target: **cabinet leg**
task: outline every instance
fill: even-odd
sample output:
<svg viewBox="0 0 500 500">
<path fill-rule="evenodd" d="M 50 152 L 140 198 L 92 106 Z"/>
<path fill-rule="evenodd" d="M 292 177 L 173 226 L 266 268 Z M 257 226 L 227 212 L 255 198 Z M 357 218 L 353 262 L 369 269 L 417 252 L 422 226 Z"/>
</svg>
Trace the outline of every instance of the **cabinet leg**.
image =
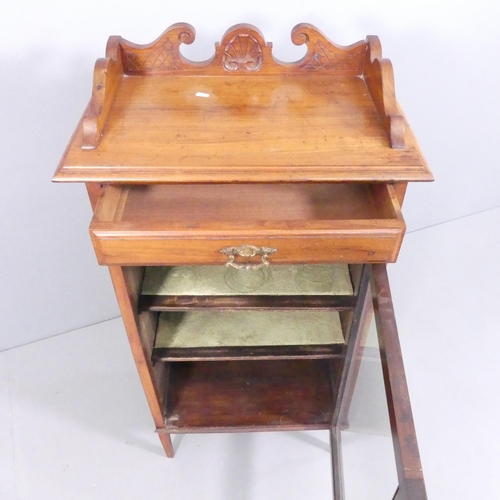
<svg viewBox="0 0 500 500">
<path fill-rule="evenodd" d="M 164 450 L 168 458 L 173 458 L 174 456 L 174 449 L 172 444 L 171 435 L 169 434 L 160 433 L 159 436 Z"/>
<path fill-rule="evenodd" d="M 341 440 L 340 430 L 334 427 L 330 429 L 330 436 L 331 454 L 332 468 L 333 490 L 333 496 L 334 500 L 344 500 L 345 498 L 344 490 L 343 471 L 342 459 Z"/>
</svg>

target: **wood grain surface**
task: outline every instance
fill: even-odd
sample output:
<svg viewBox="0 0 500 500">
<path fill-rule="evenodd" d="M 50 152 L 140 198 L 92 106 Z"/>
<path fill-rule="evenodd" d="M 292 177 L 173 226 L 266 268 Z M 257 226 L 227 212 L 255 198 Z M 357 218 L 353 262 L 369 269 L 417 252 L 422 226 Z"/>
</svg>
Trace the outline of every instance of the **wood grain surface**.
<svg viewBox="0 0 500 500">
<path fill-rule="evenodd" d="M 193 43 L 196 34 L 189 24 L 174 24 L 151 44 L 137 45 L 117 36 L 109 38 L 105 57 L 96 61 L 91 98 L 52 180 L 85 182 L 94 213 L 90 233 L 99 263 L 108 265 L 138 372 L 166 455 L 174 454 L 170 433 L 319 429 L 331 430 L 335 495 L 342 499 L 340 435 L 359 367 L 352 360 L 362 336 L 368 300 L 367 271 L 356 264 L 395 262 L 406 229 L 401 209 L 408 181 L 432 181 L 431 173 L 396 98 L 393 64 L 382 56 L 380 41 L 375 36 L 346 47 L 338 46 L 311 25 L 301 24 L 292 29 L 291 42 L 307 46 L 304 58 L 288 64 L 277 60 L 261 32 L 250 24 L 235 25 L 225 33 L 209 61 L 191 62 L 180 53 L 180 45 Z M 256 265 L 261 265 L 294 264 L 349 263 L 354 293 L 325 298 L 321 295 L 243 296 L 236 293 L 220 297 L 163 293 L 149 298 L 141 297 L 145 266 Z M 426 496 L 385 266 L 374 264 L 371 282 L 399 481 L 398 499 L 425 500 Z M 244 343 L 241 339 L 258 314 L 281 316 L 279 332 L 291 333 L 290 312 L 328 316 L 327 329 L 335 325 L 340 343 L 328 345 L 324 334 L 315 345 L 310 339 L 281 346 L 278 340 Z M 196 317 L 197 342 L 170 342 L 157 342 L 158 311 L 189 311 L 161 313 L 163 318 Z M 198 320 L 210 310 L 216 316 L 232 314 L 245 316 L 245 321 L 234 321 L 235 342 L 206 343 L 203 330 L 211 322 Z M 247 246 L 259 251 L 224 255 L 221 249 Z M 212 331 L 220 329 L 221 321 L 213 322 Z"/>
<path fill-rule="evenodd" d="M 281 63 L 272 56 L 271 47 L 255 27 L 238 24 L 226 33 L 211 60 L 201 63 L 188 62 L 179 52 L 179 44 L 194 41 L 194 29 L 188 25 L 174 25 L 152 44 L 140 46 L 112 36 L 108 44 L 107 57 L 96 64 L 92 99 L 60 164 L 54 180 L 63 181 L 159 183 L 182 182 L 375 181 L 433 180 L 431 174 L 397 104 L 392 66 L 381 54 L 380 43 L 374 36 L 345 48 L 335 45 L 311 25 L 298 25 L 292 32 L 293 43 L 307 45 L 307 54 L 297 63 Z"/>
<path fill-rule="evenodd" d="M 353 308 L 357 298 L 350 295 L 329 296 L 325 295 L 301 295 L 291 296 L 287 295 L 277 296 L 262 295 L 242 296 L 221 296 L 217 297 L 207 296 L 176 296 L 154 295 L 142 295 L 138 306 L 141 311 L 187 311 L 212 309 L 227 310 L 314 310 L 318 311 L 333 310 L 349 310 Z"/>
<path fill-rule="evenodd" d="M 391 295 L 386 266 L 382 264 L 372 265 L 372 287 L 374 294 L 374 299 L 373 303 L 377 328 L 384 381 L 387 397 L 389 414 L 399 483 L 399 490 L 395 498 L 403 500 L 426 500 L 427 496 L 412 412 L 404 366 Z"/>
<path fill-rule="evenodd" d="M 373 188 L 367 184 L 338 184 L 268 185 L 259 190 L 259 185 L 172 185 L 119 187 L 110 185 L 103 190 L 90 231 L 100 264 L 152 265 L 225 264 L 227 257 L 219 251 L 228 246 L 252 245 L 278 249 L 270 258 L 272 263 L 288 264 L 342 262 L 350 263 L 367 262 L 392 262 L 396 260 L 405 230 L 405 226 L 393 187 L 387 184 Z"/>
<path fill-rule="evenodd" d="M 168 432 L 223 432 L 277 430 L 326 429 L 331 425 L 334 401 L 333 401 L 329 360 L 314 360 L 246 361 L 172 362 L 169 388 L 167 394 L 166 428 Z"/>
<path fill-rule="evenodd" d="M 339 358 L 343 356 L 343 344 L 331 344 L 327 345 L 278 346 L 227 347 L 178 348 L 155 348 L 153 351 L 153 360 L 158 361 L 173 362 L 188 361 L 192 362 L 199 361 L 218 361 L 225 360 L 230 361 L 253 360 L 282 360 L 305 359 L 326 359 Z"/>
<path fill-rule="evenodd" d="M 132 353 L 156 429 L 160 430 L 164 429 L 164 414 L 167 374 L 168 365 L 164 363 L 159 363 L 154 366 L 151 361 L 155 332 L 156 323 L 152 318 L 152 313 L 147 313 L 138 314 L 136 306 L 142 281 L 143 268 L 137 267 L 128 267 L 110 266 L 109 270 L 119 305 Z M 174 455 L 174 451 L 170 437 L 168 433 L 160 433 L 159 437 L 166 455 L 171 459 Z"/>
</svg>

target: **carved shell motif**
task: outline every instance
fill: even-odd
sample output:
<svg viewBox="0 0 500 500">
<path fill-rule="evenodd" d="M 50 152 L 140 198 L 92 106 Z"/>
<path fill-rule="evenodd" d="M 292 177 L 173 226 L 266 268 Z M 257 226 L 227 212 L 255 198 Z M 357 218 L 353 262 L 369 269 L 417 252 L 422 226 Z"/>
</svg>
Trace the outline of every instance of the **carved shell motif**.
<svg viewBox="0 0 500 500">
<path fill-rule="evenodd" d="M 257 71 L 261 68 L 263 60 L 263 54 L 261 45 L 256 38 L 249 34 L 238 34 L 231 39 L 224 49 L 223 58 L 223 67 L 228 71 L 236 71 L 240 69 L 243 69 L 247 71 Z"/>
</svg>

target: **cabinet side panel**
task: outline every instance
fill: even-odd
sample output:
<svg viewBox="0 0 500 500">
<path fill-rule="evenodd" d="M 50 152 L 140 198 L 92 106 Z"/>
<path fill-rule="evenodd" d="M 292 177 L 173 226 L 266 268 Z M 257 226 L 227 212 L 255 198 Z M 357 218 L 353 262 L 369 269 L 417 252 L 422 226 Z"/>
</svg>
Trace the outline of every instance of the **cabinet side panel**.
<svg viewBox="0 0 500 500">
<path fill-rule="evenodd" d="M 402 207 L 404 200 L 407 188 L 408 183 L 406 182 L 396 182 L 398 183 L 394 183 L 394 188 L 400 207 Z"/>
<path fill-rule="evenodd" d="M 89 198 L 93 212 L 95 212 L 97 205 L 97 203 L 101 193 L 102 187 L 100 183 L 86 183 L 86 187 Z"/>
<path fill-rule="evenodd" d="M 117 266 L 110 266 L 109 269 L 115 291 L 134 359 L 139 375 L 152 415 L 157 430 L 164 429 L 164 381 L 166 377 L 165 370 L 166 366 L 163 362 L 159 367 L 153 368 L 151 361 L 151 351 L 154 338 L 156 323 L 153 319 L 154 313 L 143 313 L 140 318 L 137 312 L 137 304 L 142 282 L 143 268 L 138 267 L 128 268 Z M 169 457 L 173 457 L 173 448 L 168 434 L 159 434 L 166 453 Z"/>
</svg>

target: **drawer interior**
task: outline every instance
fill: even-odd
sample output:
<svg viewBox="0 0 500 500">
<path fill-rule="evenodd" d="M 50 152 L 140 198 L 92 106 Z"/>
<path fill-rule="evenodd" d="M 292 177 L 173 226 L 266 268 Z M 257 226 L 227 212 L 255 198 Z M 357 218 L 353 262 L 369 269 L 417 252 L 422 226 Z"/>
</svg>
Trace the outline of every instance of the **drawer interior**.
<svg viewBox="0 0 500 500">
<path fill-rule="evenodd" d="M 235 258 L 237 264 L 256 264 L 262 259 L 281 265 L 338 262 L 347 263 L 392 262 L 396 260 L 405 230 L 405 225 L 394 188 L 391 184 L 337 183 L 281 183 L 283 184 L 107 185 L 102 189 L 90 228 L 90 232 L 99 263 L 107 265 L 218 265 Z M 254 253 L 246 260 L 249 251 Z"/>
<path fill-rule="evenodd" d="M 146 185 L 108 186 L 108 193 L 98 209 L 99 220 L 108 221 L 189 223 L 193 226 L 219 222 L 240 223 L 262 221 L 314 221 L 396 219 L 400 216 L 398 205 L 385 184 L 347 183 L 283 183 L 279 184 L 234 184 Z"/>
<path fill-rule="evenodd" d="M 236 263 L 256 263 L 269 249 L 270 261 L 277 264 L 392 262 L 396 260 L 405 230 L 405 225 L 394 188 L 391 184 L 341 183 L 283 183 L 279 184 L 117 185 L 105 185 L 98 201 L 90 228 L 91 235 L 99 263 L 107 265 L 214 265 L 226 263 L 230 257 L 236 258 Z M 243 248 L 256 250 L 250 261 L 244 259 Z"/>
</svg>

